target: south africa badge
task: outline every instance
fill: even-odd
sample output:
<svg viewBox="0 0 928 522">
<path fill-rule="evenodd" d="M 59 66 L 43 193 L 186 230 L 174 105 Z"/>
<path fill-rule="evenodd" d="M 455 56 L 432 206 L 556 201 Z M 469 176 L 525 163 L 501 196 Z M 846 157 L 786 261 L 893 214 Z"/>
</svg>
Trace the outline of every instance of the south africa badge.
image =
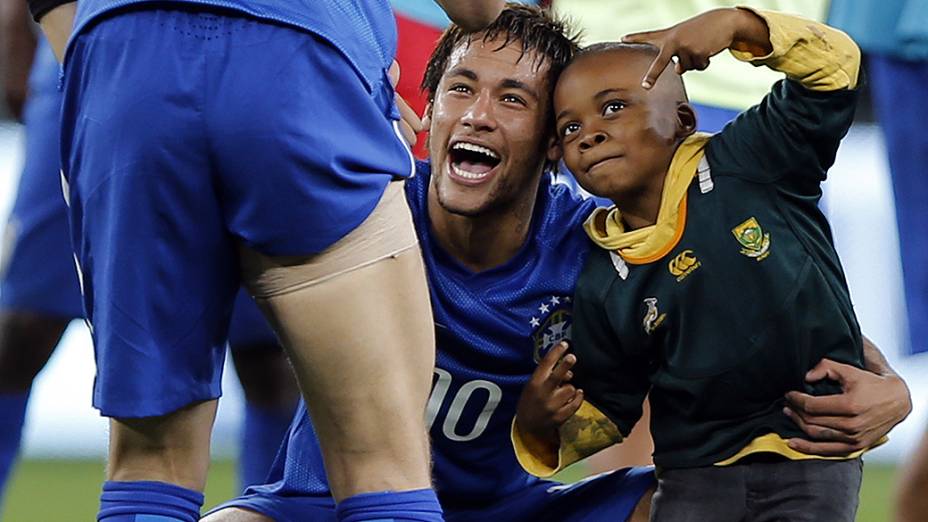
<svg viewBox="0 0 928 522">
<path fill-rule="evenodd" d="M 756 218 L 752 217 L 730 230 L 742 247 L 740 251 L 745 256 L 761 261 L 769 255 L 771 241 L 769 232 L 764 232 Z"/>
</svg>

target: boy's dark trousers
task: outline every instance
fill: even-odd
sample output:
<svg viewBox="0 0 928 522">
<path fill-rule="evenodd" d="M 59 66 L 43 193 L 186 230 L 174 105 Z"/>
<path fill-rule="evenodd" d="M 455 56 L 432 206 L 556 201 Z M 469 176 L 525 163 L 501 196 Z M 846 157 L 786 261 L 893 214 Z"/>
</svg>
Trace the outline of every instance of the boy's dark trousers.
<svg viewBox="0 0 928 522">
<path fill-rule="evenodd" d="M 776 455 L 766 455 L 759 457 L 750 457 L 733 465 L 681 469 L 661 470 L 658 475 L 658 489 L 653 499 L 650 522 L 854 522 L 862 477 L 862 462 L 859 458 L 851 460 L 813 460 L 791 461 Z"/>
</svg>

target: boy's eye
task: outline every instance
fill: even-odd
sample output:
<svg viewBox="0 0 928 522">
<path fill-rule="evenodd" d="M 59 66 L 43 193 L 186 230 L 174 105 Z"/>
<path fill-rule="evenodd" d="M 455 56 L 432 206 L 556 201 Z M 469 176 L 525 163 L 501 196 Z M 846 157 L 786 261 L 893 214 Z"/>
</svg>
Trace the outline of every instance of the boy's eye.
<svg viewBox="0 0 928 522">
<path fill-rule="evenodd" d="M 610 101 L 605 104 L 603 108 L 603 115 L 608 115 L 613 114 L 620 111 L 626 107 L 625 103 L 621 101 Z"/>
<path fill-rule="evenodd" d="M 561 134 L 562 137 L 567 137 L 573 134 L 579 130 L 580 126 L 575 123 L 568 123 L 562 127 Z"/>
<path fill-rule="evenodd" d="M 463 93 L 467 93 L 471 92 L 471 90 L 468 85 L 460 84 L 455 84 L 451 86 L 450 90 L 453 92 Z"/>
</svg>

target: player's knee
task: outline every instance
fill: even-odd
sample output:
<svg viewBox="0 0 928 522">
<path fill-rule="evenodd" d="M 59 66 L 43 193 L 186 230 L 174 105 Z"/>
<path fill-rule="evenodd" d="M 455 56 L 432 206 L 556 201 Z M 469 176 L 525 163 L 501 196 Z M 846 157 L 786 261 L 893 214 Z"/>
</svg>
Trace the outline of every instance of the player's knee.
<svg viewBox="0 0 928 522">
<path fill-rule="evenodd" d="M 24 391 L 29 389 L 35 377 L 45 365 L 53 352 L 70 320 L 36 313 L 5 311 L 0 313 L 0 392 Z"/>
<path fill-rule="evenodd" d="M 211 514 L 201 519 L 201 522 L 274 522 L 273 519 L 257 513 L 239 508 L 226 508 Z"/>
</svg>

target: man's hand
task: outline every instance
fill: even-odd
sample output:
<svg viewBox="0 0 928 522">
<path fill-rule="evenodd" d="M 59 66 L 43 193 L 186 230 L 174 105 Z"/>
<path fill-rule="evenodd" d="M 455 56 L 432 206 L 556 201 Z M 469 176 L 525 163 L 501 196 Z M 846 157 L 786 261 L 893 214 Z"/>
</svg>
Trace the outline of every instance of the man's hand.
<svg viewBox="0 0 928 522">
<path fill-rule="evenodd" d="M 559 444 L 558 428 L 578 410 L 583 401 L 583 392 L 569 383 L 573 376 L 571 368 L 576 362 L 576 356 L 572 354 L 564 355 L 568 348 L 566 342 L 561 342 L 549 351 L 540 363 L 524 388 L 517 407 L 516 425 L 526 445 L 539 449 L 531 453 L 538 455 L 556 455 Z"/>
<path fill-rule="evenodd" d="M 29 73 L 36 45 L 36 40 L 31 28 L 29 16 L 26 3 L 20 0 L 13 0 L 0 2 L 0 64 L 6 68 L 3 84 L 6 104 L 14 118 L 21 121 L 22 113 L 27 97 Z"/>
<path fill-rule="evenodd" d="M 400 126 L 401 133 L 410 146 L 414 147 L 417 142 L 417 134 L 423 130 L 423 122 L 414 110 L 402 97 L 396 94 L 395 101 L 401 115 Z M 400 68 L 398 63 L 394 60 L 389 70 L 389 76 L 391 84 L 395 89 L 400 79 Z"/>
<path fill-rule="evenodd" d="M 728 48 L 750 52 L 756 56 L 764 56 L 772 51 L 766 22 L 751 11 L 735 8 L 725 8 L 711 10 L 677 24 L 667 29 L 630 34 L 623 37 L 622 41 L 628 43 L 644 43 L 656 46 L 660 51 L 641 82 L 644 89 L 650 89 L 670 62 L 676 57 L 675 69 L 678 75 L 690 70 L 702 70 L 709 66 L 709 58 Z"/>
<path fill-rule="evenodd" d="M 784 411 L 812 440 L 792 439 L 788 442 L 791 448 L 804 453 L 827 456 L 845 455 L 871 446 L 880 440 L 897 424 L 906 418 L 912 409 L 911 398 L 905 382 L 893 371 L 877 348 L 865 337 L 864 350 L 866 370 L 824 359 L 806 374 L 806 381 L 813 382 L 828 378 L 839 383 L 843 391 L 840 395 L 814 396 L 795 391 L 786 394 L 787 406 Z"/>
</svg>

